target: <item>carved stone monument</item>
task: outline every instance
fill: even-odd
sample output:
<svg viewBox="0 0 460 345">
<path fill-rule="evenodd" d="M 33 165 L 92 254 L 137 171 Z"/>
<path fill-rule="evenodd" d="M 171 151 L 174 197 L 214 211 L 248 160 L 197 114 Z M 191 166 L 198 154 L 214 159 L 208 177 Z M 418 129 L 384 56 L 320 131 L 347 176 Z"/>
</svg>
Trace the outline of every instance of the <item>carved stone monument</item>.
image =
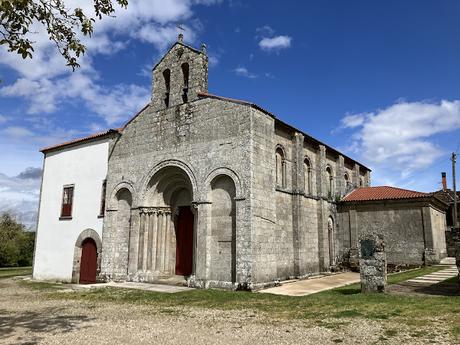
<svg viewBox="0 0 460 345">
<path fill-rule="evenodd" d="M 377 234 L 365 234 L 360 237 L 359 242 L 359 260 L 360 268 L 361 292 L 366 293 L 385 292 L 387 283 L 387 263 L 385 249 L 385 243 L 382 236 Z"/>
</svg>

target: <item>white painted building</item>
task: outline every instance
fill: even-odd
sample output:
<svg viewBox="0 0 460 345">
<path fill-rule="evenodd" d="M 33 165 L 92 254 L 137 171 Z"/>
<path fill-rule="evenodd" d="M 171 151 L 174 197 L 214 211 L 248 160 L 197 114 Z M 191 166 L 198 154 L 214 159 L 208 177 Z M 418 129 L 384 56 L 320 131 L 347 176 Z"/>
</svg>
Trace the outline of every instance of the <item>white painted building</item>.
<svg viewBox="0 0 460 345">
<path fill-rule="evenodd" d="M 103 223 L 103 204 L 105 200 L 105 182 L 107 174 L 109 147 L 110 141 L 119 133 L 113 129 L 89 137 L 46 148 L 42 150 L 44 154 L 43 175 L 41 190 L 33 271 L 33 279 L 69 282 L 76 282 L 80 281 L 79 264 L 74 264 L 81 259 L 82 244 L 89 239 L 93 241 L 92 246 L 96 248 L 97 252 L 101 252 L 101 243 Z"/>
</svg>

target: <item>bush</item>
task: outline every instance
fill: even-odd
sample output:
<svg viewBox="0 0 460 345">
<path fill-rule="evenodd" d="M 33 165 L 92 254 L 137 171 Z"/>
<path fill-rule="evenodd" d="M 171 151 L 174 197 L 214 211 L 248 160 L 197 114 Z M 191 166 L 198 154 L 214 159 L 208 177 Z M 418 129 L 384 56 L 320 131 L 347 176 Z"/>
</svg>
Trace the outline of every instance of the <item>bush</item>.
<svg viewBox="0 0 460 345">
<path fill-rule="evenodd" d="M 34 245 L 35 233 L 33 232 L 26 231 L 24 225 L 20 223 L 8 213 L 3 213 L 0 217 L 0 267 L 30 266 L 32 265 Z"/>
</svg>

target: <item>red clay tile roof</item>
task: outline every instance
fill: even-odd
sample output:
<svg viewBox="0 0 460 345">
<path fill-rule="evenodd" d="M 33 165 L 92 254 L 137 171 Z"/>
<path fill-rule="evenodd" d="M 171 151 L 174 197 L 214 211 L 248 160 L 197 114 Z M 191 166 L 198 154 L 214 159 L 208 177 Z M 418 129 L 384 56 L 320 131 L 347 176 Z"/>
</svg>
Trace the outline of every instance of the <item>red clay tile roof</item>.
<svg viewBox="0 0 460 345">
<path fill-rule="evenodd" d="M 379 186 L 375 187 L 365 187 L 357 188 L 344 197 L 343 201 L 347 202 L 362 201 L 392 200 L 397 199 L 408 199 L 429 197 L 432 196 L 432 193 L 426 193 L 403 189 L 394 187 L 384 186 Z"/>
<path fill-rule="evenodd" d="M 50 146 L 40 149 L 40 152 L 45 153 L 51 150 L 57 149 L 66 146 L 70 145 L 75 144 L 89 140 L 99 138 L 105 136 L 109 134 L 118 133 L 120 133 L 122 129 L 118 128 L 120 129 L 111 129 L 101 132 L 93 134 L 92 135 L 81 138 L 79 138 L 62 143 Z"/>
</svg>

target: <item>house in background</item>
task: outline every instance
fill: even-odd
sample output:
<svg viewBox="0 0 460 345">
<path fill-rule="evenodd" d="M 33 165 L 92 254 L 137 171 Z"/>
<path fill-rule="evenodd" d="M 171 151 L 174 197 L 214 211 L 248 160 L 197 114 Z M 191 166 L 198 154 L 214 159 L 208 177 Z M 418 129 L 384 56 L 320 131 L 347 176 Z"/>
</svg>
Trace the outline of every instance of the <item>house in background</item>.
<svg viewBox="0 0 460 345">
<path fill-rule="evenodd" d="M 454 240 L 452 236 L 452 230 L 455 226 L 454 221 L 454 194 L 453 190 L 449 189 L 447 183 L 446 172 L 441 172 L 442 180 L 442 189 L 434 193 L 437 197 L 449 205 L 446 211 L 446 228 L 445 232 L 446 238 L 446 243 L 448 256 L 455 257 L 455 247 Z M 460 192 L 457 190 L 457 224 L 460 224 Z"/>
<path fill-rule="evenodd" d="M 340 241 L 340 251 L 350 255 L 349 259 L 352 266 L 356 266 L 358 261 L 358 245 L 359 237 L 366 233 L 377 233 L 383 235 L 386 244 L 387 260 L 389 265 L 398 266 L 414 266 L 437 263 L 447 255 L 445 237 L 446 220 L 445 215 L 447 204 L 432 193 L 423 193 L 394 187 L 381 186 L 373 187 L 358 188 L 345 196 L 338 209 L 338 216 L 340 227 L 339 233 L 343 236 Z"/>
</svg>

